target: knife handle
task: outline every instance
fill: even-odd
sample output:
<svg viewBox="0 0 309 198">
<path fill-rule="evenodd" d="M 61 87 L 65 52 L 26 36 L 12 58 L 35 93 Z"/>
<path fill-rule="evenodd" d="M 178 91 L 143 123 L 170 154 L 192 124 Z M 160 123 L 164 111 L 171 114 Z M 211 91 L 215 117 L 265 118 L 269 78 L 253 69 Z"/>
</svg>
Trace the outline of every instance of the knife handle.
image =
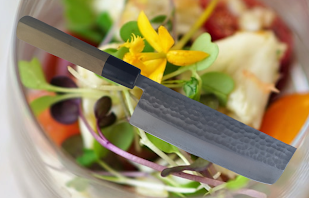
<svg viewBox="0 0 309 198">
<path fill-rule="evenodd" d="M 134 88 L 136 80 L 140 73 L 140 69 L 133 66 L 103 51 L 57 29 L 41 21 L 29 16 L 23 16 L 18 23 L 16 33 L 18 38 L 28 43 L 49 53 L 66 60 L 72 63 L 80 66 L 108 79 L 131 89 Z"/>
</svg>

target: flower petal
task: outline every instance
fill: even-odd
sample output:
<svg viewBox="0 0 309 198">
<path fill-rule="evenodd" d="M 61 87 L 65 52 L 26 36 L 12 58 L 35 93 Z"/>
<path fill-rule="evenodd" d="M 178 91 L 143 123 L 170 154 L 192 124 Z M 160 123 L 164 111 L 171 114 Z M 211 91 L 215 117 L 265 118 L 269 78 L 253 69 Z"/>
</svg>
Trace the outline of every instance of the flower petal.
<svg viewBox="0 0 309 198">
<path fill-rule="evenodd" d="M 143 62 L 151 60 L 166 58 L 166 54 L 165 53 L 161 53 L 153 52 L 155 53 L 149 52 L 145 52 L 147 53 L 139 53 L 139 60 L 143 61 Z"/>
<path fill-rule="evenodd" d="M 146 67 L 153 68 L 153 66 L 156 66 L 156 69 L 147 77 L 159 83 L 161 83 L 164 71 L 165 71 L 167 60 L 165 59 L 161 59 L 156 60 L 152 60 L 150 65 L 149 63 Z"/>
<path fill-rule="evenodd" d="M 138 26 L 140 31 L 144 37 L 148 42 L 156 51 L 161 52 L 163 51 L 162 45 L 158 34 L 157 33 L 153 28 L 147 17 L 143 11 L 141 11 L 141 12 L 139 15 L 137 22 L 138 22 Z"/>
<path fill-rule="evenodd" d="M 164 53 L 167 53 L 174 44 L 174 40 L 168 31 L 164 26 L 160 26 L 158 30 L 159 39 L 160 39 L 162 46 L 161 44 Z"/>
<path fill-rule="evenodd" d="M 143 50 L 145 46 L 145 44 L 143 40 L 144 39 L 139 36 L 136 36 L 136 35 L 132 33 L 131 40 L 131 42 L 129 39 L 123 44 L 119 46 L 119 48 L 124 47 L 129 48 L 129 49 L 132 54 L 141 53 Z"/>
<path fill-rule="evenodd" d="M 178 66 L 185 66 L 193 64 L 202 60 L 209 56 L 210 55 L 206 53 L 201 51 L 182 50 L 181 50 L 170 50 L 167 54 L 167 61 L 171 63 Z"/>
<path fill-rule="evenodd" d="M 144 63 L 140 61 L 137 56 L 130 53 L 126 53 L 123 58 L 123 62 L 124 61 L 139 68 L 140 70 L 141 68 L 141 74 L 146 76 L 149 74 L 145 73 L 145 68 L 146 68 L 145 64 L 142 64 Z"/>
</svg>

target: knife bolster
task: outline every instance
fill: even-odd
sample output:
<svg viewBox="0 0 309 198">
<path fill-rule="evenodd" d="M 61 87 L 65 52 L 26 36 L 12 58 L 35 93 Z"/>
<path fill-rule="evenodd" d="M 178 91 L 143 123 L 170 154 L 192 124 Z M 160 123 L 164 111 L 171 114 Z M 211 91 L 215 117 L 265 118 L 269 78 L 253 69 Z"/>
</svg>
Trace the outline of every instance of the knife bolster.
<svg viewBox="0 0 309 198">
<path fill-rule="evenodd" d="M 140 74 L 141 70 L 140 69 L 117 58 L 111 55 L 110 55 L 106 61 L 106 62 L 103 68 L 101 76 L 102 76 L 117 83 L 122 85 L 131 89 L 134 88 L 136 80 Z"/>
</svg>

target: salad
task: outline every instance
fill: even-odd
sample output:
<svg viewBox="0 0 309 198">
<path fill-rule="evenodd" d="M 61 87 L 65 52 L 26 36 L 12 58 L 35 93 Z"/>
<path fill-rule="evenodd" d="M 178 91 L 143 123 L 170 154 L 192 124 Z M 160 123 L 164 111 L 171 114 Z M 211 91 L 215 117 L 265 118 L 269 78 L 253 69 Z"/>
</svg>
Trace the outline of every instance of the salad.
<svg viewBox="0 0 309 198">
<path fill-rule="evenodd" d="M 291 31 L 275 12 L 257 0 L 159 0 L 155 1 L 145 0 L 116 0 L 112 1 L 98 0 L 87 1 L 81 0 L 63 0 L 67 32 L 102 50 L 141 69 L 143 75 L 161 84 L 272 136 L 288 144 L 292 142 L 308 116 L 308 103 L 308 94 L 296 94 L 278 97 L 278 93 L 283 89 L 293 58 L 293 41 Z M 142 93 L 139 88 L 127 89 L 76 65 L 48 54 L 42 62 L 35 58 L 18 62 L 21 81 L 28 89 L 28 99 L 33 112 L 44 130 L 53 142 L 60 147 L 82 167 L 89 170 L 94 177 L 116 184 L 129 191 L 140 195 L 156 197 L 191 197 L 211 195 L 225 197 L 227 192 L 236 195 L 240 194 L 260 198 L 267 194 L 247 188 L 255 184 L 248 179 L 203 159 L 199 158 L 132 126 L 128 122 Z M 81 193 L 87 192 L 87 184 L 73 178 L 67 182 L 67 186 Z M 290 116 L 297 114 L 297 118 Z"/>
</svg>

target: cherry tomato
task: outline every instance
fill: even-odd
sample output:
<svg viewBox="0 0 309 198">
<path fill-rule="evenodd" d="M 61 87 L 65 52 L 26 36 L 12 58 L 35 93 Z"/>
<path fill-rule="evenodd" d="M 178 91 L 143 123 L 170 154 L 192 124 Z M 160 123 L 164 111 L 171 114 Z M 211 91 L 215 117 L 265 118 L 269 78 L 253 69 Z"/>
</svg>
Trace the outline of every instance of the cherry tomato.
<svg viewBox="0 0 309 198">
<path fill-rule="evenodd" d="M 285 96 L 272 103 L 264 115 L 262 123 L 260 130 L 261 131 L 271 136 L 288 144 L 290 144 L 297 135 L 301 129 L 305 122 L 309 114 L 309 93 L 305 94 L 294 94 Z"/>
<path fill-rule="evenodd" d="M 204 27 L 208 33 L 212 35 L 212 40 L 216 40 L 224 38 L 233 34 L 239 29 L 238 24 L 237 17 L 230 12 L 229 9 L 224 1 L 219 1 L 216 7 L 211 15 L 204 25 Z M 201 0 L 201 6 L 204 8 L 208 5 L 211 0 Z"/>
<path fill-rule="evenodd" d="M 54 143 L 60 146 L 63 142 L 65 140 L 70 137 L 74 135 L 80 134 L 80 130 L 79 127 L 78 122 L 72 123 L 74 124 L 66 125 L 62 124 L 54 120 L 51 115 L 49 109 L 47 109 L 38 116 L 38 120 L 44 130 Z"/>
<path fill-rule="evenodd" d="M 54 143 L 55 143 L 60 146 L 61 145 L 63 141 L 72 136 L 80 133 L 78 122 L 72 123 L 74 124 L 66 125 L 62 124 L 53 119 L 50 113 L 50 109 L 47 109 L 38 116 L 37 118 L 39 122 L 44 130 Z M 48 95 L 54 95 L 56 94 L 52 92 L 42 91 L 35 91 L 30 93 L 27 97 L 28 101 L 30 102 L 36 99 L 37 98 Z"/>
</svg>

